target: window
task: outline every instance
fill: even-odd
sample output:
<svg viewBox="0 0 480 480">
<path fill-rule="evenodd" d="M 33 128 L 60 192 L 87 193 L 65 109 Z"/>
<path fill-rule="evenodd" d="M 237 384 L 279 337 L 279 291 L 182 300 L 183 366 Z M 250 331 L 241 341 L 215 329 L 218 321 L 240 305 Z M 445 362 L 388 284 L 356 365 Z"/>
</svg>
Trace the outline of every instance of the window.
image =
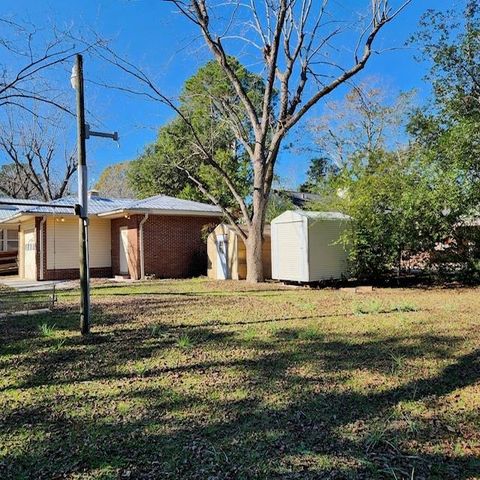
<svg viewBox="0 0 480 480">
<path fill-rule="evenodd" d="M 7 233 L 6 238 L 6 244 L 7 242 L 6 249 L 8 251 L 18 251 L 18 231 L 16 230 L 7 230 L 6 233 Z"/>
<path fill-rule="evenodd" d="M 0 251 L 18 251 L 18 234 L 17 230 L 0 229 Z"/>
</svg>

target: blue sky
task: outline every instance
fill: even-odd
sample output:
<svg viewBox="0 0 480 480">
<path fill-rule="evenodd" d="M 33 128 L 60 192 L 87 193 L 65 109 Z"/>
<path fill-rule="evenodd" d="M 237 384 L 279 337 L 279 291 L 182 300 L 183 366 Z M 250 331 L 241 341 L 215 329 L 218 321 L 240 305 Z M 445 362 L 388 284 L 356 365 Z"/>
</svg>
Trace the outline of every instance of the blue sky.
<svg viewBox="0 0 480 480">
<path fill-rule="evenodd" d="M 84 0 L 75 2 L 55 0 L 17 0 L 0 2 L 0 14 L 45 25 L 53 23 L 59 26 L 70 25 L 86 30 L 91 29 L 111 40 L 114 48 L 147 71 L 167 95 L 177 95 L 185 79 L 194 74 L 197 68 L 210 58 L 206 49 L 198 48 L 199 41 L 192 42 L 197 33 L 194 28 L 173 11 L 173 7 L 159 0 Z M 87 107 L 96 117 L 89 122 L 104 130 L 118 130 L 121 138 L 119 146 L 105 139 L 91 139 L 88 144 L 90 176 L 92 182 L 107 164 L 133 159 L 141 152 L 146 144 L 154 140 L 158 127 L 170 119 L 173 114 L 160 105 L 99 88 L 92 84 L 87 84 Z M 376 45 L 383 52 L 373 57 L 362 76 L 378 76 L 395 91 L 417 89 L 419 101 L 423 101 L 429 93 L 429 87 L 423 80 L 428 65 L 417 63 L 414 59 L 415 50 L 404 47 L 405 42 L 415 30 L 422 13 L 429 8 L 442 9 L 451 7 L 457 0 L 413 0 L 412 4 L 392 23 L 386 27 Z M 309 155 L 283 152 L 279 160 L 278 173 L 288 187 L 292 187 L 302 180 L 308 164 Z M 86 77 L 94 79 L 111 79 L 112 71 L 95 58 L 85 62 Z M 348 0 L 345 5 L 361 6 L 367 4 L 367 0 Z M 311 114 L 318 115 L 322 110 L 321 103 Z M 338 98 L 345 91 L 339 91 L 334 95 Z M 65 82 L 69 82 L 68 74 L 65 70 Z"/>
</svg>

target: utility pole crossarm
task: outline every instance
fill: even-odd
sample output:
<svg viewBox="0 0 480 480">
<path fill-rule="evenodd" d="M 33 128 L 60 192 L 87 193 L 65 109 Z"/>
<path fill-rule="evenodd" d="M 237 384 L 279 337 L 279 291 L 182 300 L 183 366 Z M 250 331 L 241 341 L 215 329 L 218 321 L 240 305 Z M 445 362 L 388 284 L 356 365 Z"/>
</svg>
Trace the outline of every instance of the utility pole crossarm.
<svg viewBox="0 0 480 480">
<path fill-rule="evenodd" d="M 89 124 L 86 124 L 85 127 L 86 135 L 86 139 L 88 139 L 92 136 L 100 137 L 105 138 L 109 138 L 113 140 L 114 141 L 118 141 L 119 137 L 118 132 L 109 133 L 107 132 L 100 132 L 91 130 Z"/>
</svg>

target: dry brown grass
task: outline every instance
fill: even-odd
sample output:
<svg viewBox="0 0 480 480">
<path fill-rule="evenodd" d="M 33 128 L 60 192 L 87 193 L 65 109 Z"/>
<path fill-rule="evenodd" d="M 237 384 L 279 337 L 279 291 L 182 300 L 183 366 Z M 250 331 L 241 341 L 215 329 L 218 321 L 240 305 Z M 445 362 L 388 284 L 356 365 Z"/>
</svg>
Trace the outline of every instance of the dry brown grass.
<svg viewBox="0 0 480 480">
<path fill-rule="evenodd" d="M 109 479 L 118 478 L 213 479 L 475 479 L 480 471 L 480 440 L 479 289 L 379 290 L 365 296 L 330 290 L 291 289 L 269 284 L 253 287 L 242 282 L 159 281 L 128 285 L 100 284 L 94 287 L 94 333 L 86 340 L 77 334 L 76 292 L 62 293 L 60 310 L 49 316 L 1 320 L 0 383 L 0 478 L 32 478 Z"/>
</svg>

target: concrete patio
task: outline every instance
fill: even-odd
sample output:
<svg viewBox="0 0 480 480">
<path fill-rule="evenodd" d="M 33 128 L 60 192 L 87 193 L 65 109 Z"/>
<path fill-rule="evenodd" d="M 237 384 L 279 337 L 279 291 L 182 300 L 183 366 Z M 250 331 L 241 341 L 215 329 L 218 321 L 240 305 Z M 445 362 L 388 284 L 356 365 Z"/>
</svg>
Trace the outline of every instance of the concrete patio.
<svg viewBox="0 0 480 480">
<path fill-rule="evenodd" d="M 70 289 L 78 287 L 78 281 L 66 280 L 44 281 L 29 280 L 23 279 L 15 275 L 16 276 L 0 276 L 0 285 L 4 285 L 8 287 L 13 288 L 18 291 L 26 292 L 28 291 L 32 292 L 37 291 L 51 290 L 54 285 L 56 289 Z"/>
</svg>

